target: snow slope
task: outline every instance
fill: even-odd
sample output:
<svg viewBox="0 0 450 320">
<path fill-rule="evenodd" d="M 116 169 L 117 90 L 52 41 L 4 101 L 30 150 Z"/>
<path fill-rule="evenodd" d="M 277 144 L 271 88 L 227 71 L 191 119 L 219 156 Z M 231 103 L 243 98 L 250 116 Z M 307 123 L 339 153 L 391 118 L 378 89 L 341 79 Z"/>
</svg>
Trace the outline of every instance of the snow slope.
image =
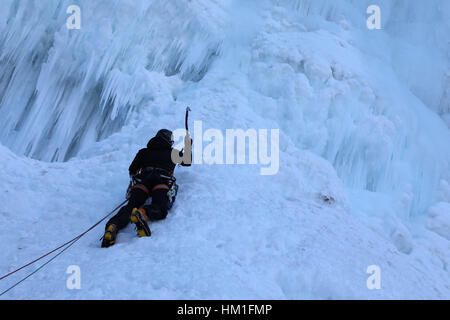
<svg viewBox="0 0 450 320">
<path fill-rule="evenodd" d="M 118 243 L 108 250 L 99 248 L 102 227 L 96 228 L 55 261 L 1 298 L 10 299 L 104 299 L 248 299 L 332 299 L 449 298 L 450 227 L 450 132 L 446 124 L 444 95 L 449 85 L 440 66 L 449 66 L 444 46 L 429 49 L 431 43 L 444 43 L 449 12 L 443 0 L 428 8 L 418 1 L 380 1 L 387 28 L 375 31 L 365 29 L 365 1 L 178 1 L 162 4 L 158 1 L 119 1 L 82 1 L 83 26 L 80 31 L 65 29 L 66 9 L 70 1 L 38 3 L 2 1 L 0 52 L 0 141 L 9 148 L 0 145 L 0 231 L 2 255 L 0 274 L 6 273 L 83 232 L 123 200 L 128 181 L 127 168 L 134 155 L 159 128 L 182 128 L 185 106 L 192 106 L 191 120 L 200 120 L 206 128 L 280 129 L 280 171 L 274 176 L 262 176 L 257 165 L 199 165 L 175 170 L 181 188 L 175 206 L 165 221 L 152 224 L 153 237 L 138 240 L 131 226 L 119 234 Z M 81 269 L 82 290 L 66 289 L 67 266 L 78 265 Z M 381 290 L 369 290 L 366 285 L 369 265 L 377 265 L 382 269 Z M 0 282 L 3 290 L 34 269 L 30 268 Z M 405 22 L 424 31 L 415 37 L 405 31 Z M 419 41 L 429 30 L 436 30 L 436 37 L 423 44 Z M 410 64 L 427 61 L 412 78 Z M 418 19 L 418 12 L 429 14 L 428 23 Z M 432 54 L 433 62 L 411 52 Z M 194 137 L 194 144 L 202 143 L 202 137 Z"/>
<path fill-rule="evenodd" d="M 2 298 L 13 299 L 219 299 L 259 299 L 430 298 L 448 298 L 448 274 L 443 267 L 446 257 L 439 257 L 439 247 L 412 257 L 399 252 L 392 243 L 341 209 L 341 204 L 327 205 L 318 197 L 307 194 L 321 191 L 326 184 L 337 183 L 330 167 L 312 154 L 299 152 L 278 178 L 269 178 L 243 167 L 233 169 L 232 179 L 228 167 L 181 169 L 178 174 L 181 190 L 175 206 L 166 221 L 152 224 L 153 237 L 139 240 L 131 226 L 120 234 L 116 246 L 106 250 L 99 247 L 102 227 L 90 232 L 63 255 Z M 49 164 L 18 158 L 2 147 L 2 163 L 13 164 L 2 168 L 2 176 L 9 177 L 2 184 L 1 200 L 4 205 L 1 213 L 2 255 L 2 271 L 7 272 L 82 232 L 93 224 L 122 199 L 127 176 L 113 173 L 126 170 L 128 159 L 121 150 L 86 160 L 75 160 L 62 164 Z M 366 287 L 366 268 L 374 263 L 382 268 L 382 290 L 369 291 Z M 67 269 L 71 264 L 81 267 L 81 290 L 66 289 Z M 298 171 L 322 178 L 320 182 L 310 179 L 306 194 L 299 191 L 296 179 L 303 180 Z M 30 268 L 2 281 L 2 288 L 6 288 L 34 269 Z M 201 178 L 213 174 L 214 180 Z M 281 190 L 284 194 L 274 197 Z"/>
</svg>

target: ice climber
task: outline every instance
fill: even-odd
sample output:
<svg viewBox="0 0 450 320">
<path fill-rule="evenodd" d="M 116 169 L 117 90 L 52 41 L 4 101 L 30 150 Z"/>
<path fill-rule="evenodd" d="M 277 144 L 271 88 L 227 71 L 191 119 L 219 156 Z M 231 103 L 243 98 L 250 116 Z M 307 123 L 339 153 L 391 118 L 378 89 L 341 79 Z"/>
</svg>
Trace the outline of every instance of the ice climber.
<svg viewBox="0 0 450 320">
<path fill-rule="evenodd" d="M 166 129 L 162 129 L 157 132 L 155 137 L 151 138 L 146 147 L 139 151 L 132 162 L 129 168 L 129 173 L 131 181 L 127 193 L 128 203 L 120 209 L 118 213 L 108 221 L 105 227 L 105 232 L 102 238 L 102 247 L 109 247 L 115 243 L 118 231 L 126 227 L 130 221 L 134 224 L 139 237 L 150 236 L 151 232 L 147 222 L 165 219 L 175 200 L 178 188 L 173 175 L 176 164 L 173 160 L 172 154 L 174 152 L 178 153 L 179 157 L 183 158 L 183 151 L 178 151 L 172 147 L 174 142 L 172 132 Z M 191 147 L 192 141 L 188 132 L 184 141 L 185 145 L 184 150 Z M 190 161 L 181 161 L 180 165 L 185 166 L 190 166 Z M 146 203 L 151 196 L 151 204 Z"/>
</svg>

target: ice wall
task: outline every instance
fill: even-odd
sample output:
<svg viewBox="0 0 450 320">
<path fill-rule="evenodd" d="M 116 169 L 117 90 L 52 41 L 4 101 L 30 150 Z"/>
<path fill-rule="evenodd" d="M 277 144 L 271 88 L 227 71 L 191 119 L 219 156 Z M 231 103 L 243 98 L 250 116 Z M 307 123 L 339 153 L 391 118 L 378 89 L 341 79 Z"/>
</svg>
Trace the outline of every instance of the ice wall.
<svg viewBox="0 0 450 320">
<path fill-rule="evenodd" d="M 207 6 L 197 2 L 179 1 L 94 1 L 51 0 L 47 1 L 2 1 L 0 5 L 0 142 L 17 153 L 47 161 L 64 161 L 75 155 L 81 146 L 104 138 L 121 128 L 133 110 L 152 100 L 159 90 L 152 72 L 179 77 L 183 80 L 199 81 L 219 52 L 221 40 L 217 27 L 223 18 L 220 3 L 210 2 Z M 81 6 L 81 30 L 67 30 L 66 21 L 70 15 L 65 12 L 73 4 Z"/>
<path fill-rule="evenodd" d="M 161 83 L 174 82 L 178 87 L 195 83 L 201 88 L 209 71 L 213 70 L 232 85 L 249 88 L 243 108 L 249 118 L 254 111 L 277 125 L 296 147 L 313 151 L 328 160 L 349 188 L 387 194 L 398 200 L 396 205 L 401 216 L 424 211 L 435 199 L 438 185 L 449 176 L 449 132 L 440 118 L 449 119 L 450 86 L 448 53 L 450 10 L 448 1 L 376 0 L 381 9 L 382 30 L 368 31 L 366 9 L 374 1 L 342 0 L 187 1 L 179 0 L 166 2 L 137 0 L 89 1 L 9 1 L 0 3 L 0 141 L 16 153 L 47 161 L 65 161 L 78 153 L 82 148 L 107 137 L 125 125 L 132 114 L 149 105 L 162 94 Z M 66 29 L 67 7 L 78 3 L 82 11 L 82 30 Z M 164 98 L 176 100 L 176 96 L 166 92 Z"/>
<path fill-rule="evenodd" d="M 350 188 L 388 195 L 391 199 L 392 214 L 406 219 L 415 214 L 422 213 L 436 200 L 436 192 L 442 179 L 448 178 L 450 151 L 450 137 L 448 129 L 438 115 L 445 117 L 438 105 L 448 85 L 441 67 L 448 65 L 449 60 L 445 52 L 449 37 L 447 32 L 450 11 L 447 3 L 437 1 L 430 3 L 415 1 L 379 1 L 383 21 L 381 30 L 368 30 L 366 9 L 372 1 L 281 1 L 273 1 L 274 7 L 267 13 L 265 31 L 256 38 L 253 45 L 251 81 L 254 89 L 262 94 L 266 99 L 258 98 L 257 110 L 277 119 L 280 125 L 297 145 L 321 155 L 331 162 L 346 185 Z"/>
<path fill-rule="evenodd" d="M 450 2 L 438 0 L 423 1 L 419 0 L 379 0 L 375 1 L 367 0 L 347 0 L 341 1 L 319 0 L 278 0 L 273 2 L 292 9 L 302 17 L 319 16 L 330 22 L 340 22 L 345 21 L 355 27 L 363 30 L 366 26 L 366 9 L 371 5 L 378 5 L 381 10 L 382 31 L 390 37 L 389 46 L 384 48 L 390 55 L 392 66 L 396 73 L 415 95 L 419 98 L 432 110 L 442 116 L 450 127 L 450 18 Z M 366 41 L 371 41 L 369 36 Z"/>
</svg>

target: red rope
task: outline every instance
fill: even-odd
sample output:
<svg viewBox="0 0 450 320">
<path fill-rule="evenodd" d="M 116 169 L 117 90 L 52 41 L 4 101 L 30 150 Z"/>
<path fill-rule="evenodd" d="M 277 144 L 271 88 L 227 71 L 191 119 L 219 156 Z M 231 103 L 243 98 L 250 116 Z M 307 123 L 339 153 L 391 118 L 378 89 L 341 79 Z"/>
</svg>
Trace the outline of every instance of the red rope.
<svg viewBox="0 0 450 320">
<path fill-rule="evenodd" d="M 19 268 L 1 277 L 0 280 L 2 280 L 19 271 L 29 266 L 42 259 L 60 249 L 66 246 L 71 243 L 76 241 L 93 229 L 101 223 L 108 217 L 128 201 L 128 199 L 127 199 L 110 212 L 110 213 L 103 218 L 87 230 L 71 240 L 67 242 L 55 249 L 45 254 L 38 258 Z"/>
</svg>

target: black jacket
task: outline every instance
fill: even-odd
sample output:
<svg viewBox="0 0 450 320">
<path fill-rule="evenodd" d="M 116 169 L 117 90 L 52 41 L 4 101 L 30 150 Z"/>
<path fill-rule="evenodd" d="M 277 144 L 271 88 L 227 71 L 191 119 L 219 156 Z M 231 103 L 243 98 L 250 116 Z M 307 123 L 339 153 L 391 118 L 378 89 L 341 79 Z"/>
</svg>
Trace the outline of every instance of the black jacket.
<svg viewBox="0 0 450 320">
<path fill-rule="evenodd" d="M 140 169 L 144 169 L 148 167 L 153 167 L 162 169 L 166 170 L 172 175 L 176 164 L 172 160 L 172 150 L 178 151 L 180 157 L 183 157 L 183 152 L 176 150 L 172 146 L 162 139 L 158 137 L 153 137 L 148 143 L 146 148 L 140 150 L 135 157 L 129 168 L 130 175 L 135 175 Z M 183 166 L 190 166 L 190 163 L 186 165 L 183 161 L 181 164 Z"/>
</svg>

